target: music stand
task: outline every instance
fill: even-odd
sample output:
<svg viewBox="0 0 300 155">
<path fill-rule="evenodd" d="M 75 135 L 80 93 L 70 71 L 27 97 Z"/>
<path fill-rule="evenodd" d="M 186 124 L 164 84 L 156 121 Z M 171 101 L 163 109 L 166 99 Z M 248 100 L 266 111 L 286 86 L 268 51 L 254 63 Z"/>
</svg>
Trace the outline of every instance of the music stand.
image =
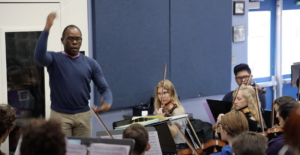
<svg viewBox="0 0 300 155">
<path fill-rule="evenodd" d="M 229 112 L 230 111 L 231 111 L 232 106 L 232 102 L 226 101 L 221 101 L 217 100 L 207 99 L 207 102 L 208 104 L 212 114 L 215 120 L 216 123 L 217 121 L 218 115 L 221 113 L 225 114 Z"/>
<path fill-rule="evenodd" d="M 176 145 L 172 136 L 168 125 L 166 121 L 162 121 L 164 122 L 160 122 L 148 125 L 146 126 L 151 126 L 155 128 L 158 134 L 158 136 L 161 148 L 163 153 L 166 154 L 177 154 Z"/>
<path fill-rule="evenodd" d="M 297 79 L 299 78 L 300 74 L 300 64 L 294 64 L 296 65 L 292 65 L 291 68 L 291 86 L 297 88 Z"/>
</svg>

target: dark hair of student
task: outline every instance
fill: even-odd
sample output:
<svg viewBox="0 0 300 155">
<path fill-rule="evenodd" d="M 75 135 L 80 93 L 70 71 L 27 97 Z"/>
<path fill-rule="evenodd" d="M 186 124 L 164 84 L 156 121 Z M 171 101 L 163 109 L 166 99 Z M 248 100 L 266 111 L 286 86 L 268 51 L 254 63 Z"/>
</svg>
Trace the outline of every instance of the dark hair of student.
<svg viewBox="0 0 300 155">
<path fill-rule="evenodd" d="M 128 138 L 133 139 L 135 140 L 135 144 L 133 153 L 136 154 L 142 154 L 145 150 L 147 146 L 149 139 L 148 133 L 146 129 L 142 125 L 138 124 L 134 124 L 126 128 L 123 132 L 123 138 Z"/>
<path fill-rule="evenodd" d="M 266 154 L 267 144 L 268 141 L 266 137 L 258 133 L 253 132 L 249 131 L 246 131 L 235 137 L 232 142 L 232 153 L 235 153 L 235 155 L 264 155 Z"/>
<path fill-rule="evenodd" d="M 42 119 L 32 119 L 34 120 L 30 120 L 28 124 L 24 125 L 21 129 L 22 140 L 21 145 L 20 151 L 21 155 L 65 155 L 66 153 L 66 144 L 65 135 L 62 130 L 61 124 L 62 123 L 57 120 L 53 119 L 46 121 Z"/>
<path fill-rule="evenodd" d="M 242 63 L 234 67 L 234 71 L 235 77 L 237 74 L 237 73 L 245 70 L 250 74 L 251 74 L 251 70 L 247 64 Z"/>
</svg>

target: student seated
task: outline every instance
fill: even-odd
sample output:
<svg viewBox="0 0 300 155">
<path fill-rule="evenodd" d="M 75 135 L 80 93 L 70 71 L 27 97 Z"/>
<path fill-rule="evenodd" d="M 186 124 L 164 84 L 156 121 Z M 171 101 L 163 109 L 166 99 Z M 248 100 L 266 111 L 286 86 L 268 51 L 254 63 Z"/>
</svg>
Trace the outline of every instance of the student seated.
<svg viewBox="0 0 300 155">
<path fill-rule="evenodd" d="M 260 134 L 254 132 L 248 131 L 242 133 L 233 139 L 232 144 L 232 154 L 235 155 L 265 155 L 265 154 L 267 147 L 267 138 Z M 276 155 L 278 154 L 273 154 Z"/>
<path fill-rule="evenodd" d="M 47 121 L 40 119 L 33 119 L 28 122 L 28 124 L 24 125 L 21 129 L 22 140 L 21 145 L 20 151 L 20 155 L 65 155 L 66 153 L 66 142 L 65 135 L 62 130 L 61 128 L 61 124 L 58 120 L 51 119 Z"/>
<path fill-rule="evenodd" d="M 171 116 L 182 115 L 186 113 L 183 107 L 180 103 L 175 89 L 173 85 L 170 80 L 165 80 L 164 83 L 164 89 L 163 86 L 163 81 L 160 81 L 157 85 L 155 89 L 155 98 L 154 102 L 155 114 L 157 115 L 166 116 L 166 112 L 163 110 L 163 106 L 169 106 L 169 104 L 173 104 L 173 108 L 174 106 L 176 107 L 170 115 Z M 187 146 L 184 139 L 178 132 L 179 132 L 177 127 L 173 124 L 169 126 L 169 128 L 178 150 L 179 150 L 183 149 L 188 147 Z M 184 134 L 184 130 L 183 123 L 185 123 L 185 118 L 181 119 L 178 119 L 171 122 L 175 122 L 181 126 L 181 130 Z"/>
<path fill-rule="evenodd" d="M 222 152 L 214 153 L 212 154 L 215 155 L 232 155 L 231 149 L 232 143 L 232 139 L 234 138 L 243 132 L 249 130 L 248 123 L 248 122 L 244 114 L 238 111 L 233 110 L 233 111 L 230 112 L 226 114 L 222 117 L 221 122 L 218 128 L 219 138 L 224 141 L 228 142 L 228 145 L 224 146 L 221 151 Z"/>
<path fill-rule="evenodd" d="M 300 122 L 299 124 L 300 116 L 300 106 L 298 105 L 292 112 L 289 116 L 284 126 L 284 133 L 285 141 L 288 146 L 289 151 L 291 151 L 293 155 L 300 155 L 300 131 Z"/>
<path fill-rule="evenodd" d="M 251 74 L 251 70 L 247 64 L 242 63 L 234 67 L 234 71 L 236 83 L 239 85 L 237 86 L 241 86 L 242 84 L 247 85 L 247 82 L 249 81 L 248 85 L 249 84 L 251 84 L 253 75 Z M 261 104 L 261 108 L 264 109 L 266 108 L 266 98 L 264 93 L 260 91 L 258 93 L 260 102 Z M 223 97 L 222 101 L 228 101 L 232 102 L 235 95 L 234 96 L 233 91 L 232 91 L 228 93 Z"/>
<path fill-rule="evenodd" d="M 0 146 L 1 148 L 1 144 L 4 143 L 7 138 L 7 137 L 12 130 L 15 126 L 16 115 L 15 114 L 15 109 L 9 105 L 7 104 L 0 104 Z M 6 155 L 5 153 L 1 152 L 1 149 L 0 151 L 0 155 Z"/>
<path fill-rule="evenodd" d="M 274 102 L 274 109 L 276 113 L 276 117 L 278 117 L 279 113 L 278 115 L 278 110 L 280 106 L 288 102 L 292 101 L 296 101 L 295 98 L 291 97 L 293 96 L 286 96 L 288 95 L 277 98 Z"/>
<path fill-rule="evenodd" d="M 149 141 L 149 136 L 147 130 L 142 125 L 138 124 L 133 124 L 126 128 L 123 132 L 123 139 L 126 138 L 130 139 L 134 139 L 135 140 L 135 144 L 133 152 L 133 155 L 144 155 L 146 150 L 147 152 L 150 148 L 150 145 L 148 141 Z"/>
<path fill-rule="evenodd" d="M 237 87 L 233 94 L 234 96 L 237 94 L 237 97 L 233 104 L 232 109 L 233 110 L 237 110 L 243 112 L 247 119 L 249 128 L 249 131 L 254 131 L 255 133 L 258 129 L 257 125 L 259 121 L 260 123 L 259 117 L 260 107 L 258 109 L 257 105 L 256 96 L 254 89 L 250 86 L 244 86 L 244 85 L 240 87 L 239 92 Z M 219 121 L 224 114 L 220 114 L 218 117 L 218 121 Z M 243 110 L 247 108 L 249 108 L 250 111 L 245 111 Z M 238 90 L 238 95 L 237 92 Z"/>
<path fill-rule="evenodd" d="M 299 105 L 298 102 L 294 101 L 290 101 L 290 102 L 285 103 L 280 106 L 276 112 L 277 112 L 277 114 L 276 116 L 279 121 L 279 127 L 283 127 L 282 128 L 285 126 L 285 122 L 286 122 L 291 112 Z M 269 155 L 278 154 L 278 153 L 285 144 L 284 137 L 284 135 L 281 135 L 277 137 L 270 140 L 268 143 L 267 155 Z"/>
</svg>

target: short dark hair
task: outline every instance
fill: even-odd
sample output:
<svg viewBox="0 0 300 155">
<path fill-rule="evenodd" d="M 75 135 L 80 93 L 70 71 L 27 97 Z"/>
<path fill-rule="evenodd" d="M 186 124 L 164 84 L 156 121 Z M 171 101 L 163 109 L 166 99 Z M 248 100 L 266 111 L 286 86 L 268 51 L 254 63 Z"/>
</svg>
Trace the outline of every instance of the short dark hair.
<svg viewBox="0 0 300 155">
<path fill-rule="evenodd" d="M 232 144 L 232 153 L 235 153 L 235 155 L 264 155 L 266 154 L 267 144 L 268 141 L 267 138 L 260 134 L 254 132 L 248 131 L 242 133 L 233 139 Z"/>
<path fill-rule="evenodd" d="M 133 124 L 126 128 L 123 132 L 123 138 L 128 138 L 133 139 L 135 140 L 135 144 L 133 153 L 136 154 L 142 154 L 145 150 L 147 146 L 149 139 L 148 133 L 146 129 L 142 125 L 138 124 Z"/>
<path fill-rule="evenodd" d="M 20 152 L 23 155 L 42 155 L 40 154 L 47 155 L 65 155 L 66 151 L 66 143 L 65 136 L 62 130 L 61 123 L 57 120 L 51 119 L 47 121 L 46 121 L 42 119 L 32 119 L 34 120 L 30 120 L 28 124 L 24 125 L 21 129 L 22 139 L 21 145 Z"/>
<path fill-rule="evenodd" d="M 69 28 L 77 28 L 80 32 L 81 36 L 82 35 L 81 30 L 75 25 L 69 25 L 65 27 L 62 34 L 62 38 L 66 37 L 65 36 L 66 30 Z"/>
<path fill-rule="evenodd" d="M 289 102 L 288 102 L 284 104 L 281 105 L 278 110 L 279 112 L 279 114 L 283 119 L 284 120 L 286 121 L 287 117 L 289 117 L 290 113 L 300 104 L 296 101 L 291 101 Z"/>
<path fill-rule="evenodd" d="M 9 105 L 7 104 L 0 104 L 0 138 L 4 135 L 7 130 L 10 132 L 14 127 L 15 125 L 16 116 L 15 113 L 15 109 Z"/>
<path fill-rule="evenodd" d="M 281 97 L 280 97 L 275 100 L 274 103 L 275 105 L 276 103 L 279 107 L 284 104 L 291 101 L 296 101 L 295 98 L 294 98 L 291 96 L 286 95 Z"/>
<path fill-rule="evenodd" d="M 237 73 L 245 70 L 250 74 L 251 74 L 251 70 L 247 64 L 242 63 L 234 67 L 234 71 L 235 77 L 237 74 Z"/>
</svg>

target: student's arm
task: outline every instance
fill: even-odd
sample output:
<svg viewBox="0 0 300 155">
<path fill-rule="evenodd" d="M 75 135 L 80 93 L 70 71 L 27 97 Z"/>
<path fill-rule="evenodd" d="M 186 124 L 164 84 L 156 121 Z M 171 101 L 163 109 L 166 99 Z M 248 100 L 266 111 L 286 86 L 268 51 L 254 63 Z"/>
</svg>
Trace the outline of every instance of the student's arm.
<svg viewBox="0 0 300 155">
<path fill-rule="evenodd" d="M 177 126 L 176 128 L 175 124 L 171 124 L 173 125 L 169 125 L 169 127 L 172 137 L 175 138 L 177 136 L 178 132 L 179 132 Z"/>
<path fill-rule="evenodd" d="M 35 60 L 40 64 L 44 66 L 46 66 L 50 65 L 53 59 L 51 54 L 48 52 L 47 51 L 47 44 L 49 33 L 50 28 L 52 27 L 53 21 L 55 19 L 56 15 L 56 13 L 50 13 L 47 18 L 47 22 L 44 30 L 40 36 L 37 42 L 35 50 L 34 55 Z"/>
</svg>

